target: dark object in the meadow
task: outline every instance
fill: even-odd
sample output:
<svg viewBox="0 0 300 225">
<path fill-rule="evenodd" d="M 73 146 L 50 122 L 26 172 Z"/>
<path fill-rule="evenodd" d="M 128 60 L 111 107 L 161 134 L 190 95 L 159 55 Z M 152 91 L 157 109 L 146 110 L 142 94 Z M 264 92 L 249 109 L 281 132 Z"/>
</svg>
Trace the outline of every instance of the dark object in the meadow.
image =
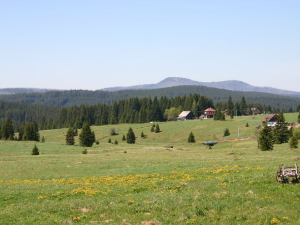
<svg viewBox="0 0 300 225">
<path fill-rule="evenodd" d="M 35 144 L 34 147 L 32 150 L 32 155 L 39 155 L 39 150 Z"/>
<path fill-rule="evenodd" d="M 284 168 L 283 163 L 281 167 L 279 165 L 279 169 L 276 173 L 276 181 L 279 183 L 299 183 L 300 179 L 300 173 L 298 169 L 297 163 L 295 163 L 295 167 L 285 167 Z"/>
<path fill-rule="evenodd" d="M 82 154 L 87 154 L 88 152 L 88 150 L 86 148 L 82 150 Z"/>
<path fill-rule="evenodd" d="M 217 142 L 209 141 L 207 142 L 202 142 L 202 144 L 209 146 L 209 149 L 211 149 L 211 147 L 215 145 L 216 143 L 217 145 Z"/>
</svg>

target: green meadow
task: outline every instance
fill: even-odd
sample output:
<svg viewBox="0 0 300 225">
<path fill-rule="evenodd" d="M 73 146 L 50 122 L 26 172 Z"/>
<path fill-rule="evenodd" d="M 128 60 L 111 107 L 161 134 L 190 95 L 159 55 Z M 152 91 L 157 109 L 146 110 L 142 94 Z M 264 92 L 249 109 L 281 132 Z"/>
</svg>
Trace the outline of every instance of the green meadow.
<svg viewBox="0 0 300 225">
<path fill-rule="evenodd" d="M 65 145 L 66 129 L 40 131 L 40 135 L 45 137 L 45 143 L 5 141 L 0 141 L 0 224 L 133 224 L 279 224 L 300 224 L 300 184 L 280 184 L 276 182 L 275 175 L 279 165 L 294 166 L 300 159 L 299 149 L 290 149 L 288 144 L 276 145 L 272 151 L 260 151 L 257 146 L 255 125 L 260 125 L 264 116 L 243 116 L 223 121 L 203 120 L 179 121 L 159 123 L 161 133 L 150 132 L 152 124 L 125 124 L 101 126 L 91 126 L 100 144 L 87 148 L 89 154 L 82 154 L 83 147 L 79 146 L 78 136 L 73 147 Z M 128 144 L 121 139 L 127 132 L 132 127 L 136 137 L 136 144 Z M 297 121 L 298 113 L 284 114 L 287 121 Z M 218 144 L 210 149 L 200 142 L 218 140 Z M 41 154 L 36 157 L 30 154 L 35 143 Z M 186 143 L 191 130 L 195 136 L 196 143 Z M 230 136 L 223 137 L 224 128 L 229 128 Z M 118 135 L 110 136 L 110 128 L 115 128 Z M 118 141 L 118 145 L 107 143 L 109 139 Z M 141 138 L 141 131 L 145 134 L 146 138 Z"/>
</svg>

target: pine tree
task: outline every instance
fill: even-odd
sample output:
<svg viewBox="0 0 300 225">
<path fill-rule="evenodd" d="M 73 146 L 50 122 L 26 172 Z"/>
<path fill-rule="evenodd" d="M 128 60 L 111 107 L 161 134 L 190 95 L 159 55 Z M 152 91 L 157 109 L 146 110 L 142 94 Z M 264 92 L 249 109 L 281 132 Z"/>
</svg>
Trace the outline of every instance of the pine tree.
<svg viewBox="0 0 300 225">
<path fill-rule="evenodd" d="M 231 135 L 230 134 L 230 133 L 228 128 L 226 128 L 224 132 L 223 137 Z"/>
<path fill-rule="evenodd" d="M 111 138 L 109 138 L 108 141 L 108 143 L 112 143 L 111 140 Z"/>
<path fill-rule="evenodd" d="M 23 126 L 21 126 L 19 131 L 19 135 L 18 140 L 21 141 L 23 140 L 24 130 Z"/>
<path fill-rule="evenodd" d="M 13 140 L 14 138 L 14 129 L 12 123 L 12 122 L 8 117 L 2 125 L 1 131 L 1 135 L 2 139 L 7 140 Z"/>
<path fill-rule="evenodd" d="M 75 140 L 74 135 L 75 137 L 74 133 L 74 129 L 71 127 L 69 127 L 69 128 L 66 135 L 66 145 L 73 145 L 75 144 Z"/>
<path fill-rule="evenodd" d="M 42 143 L 45 143 L 45 137 L 43 135 L 42 139 Z"/>
<path fill-rule="evenodd" d="M 95 135 L 93 131 L 91 131 L 90 127 L 88 122 L 85 122 L 83 125 L 82 130 L 79 136 L 80 141 L 80 145 L 86 147 L 91 147 L 95 141 Z"/>
<path fill-rule="evenodd" d="M 115 145 L 118 145 L 118 141 L 116 139 L 114 142 Z"/>
<path fill-rule="evenodd" d="M 267 127 L 267 120 L 264 124 L 263 128 L 259 133 L 258 140 L 258 144 L 259 148 L 263 151 L 269 150 L 273 150 L 274 142 L 274 138 L 272 130 L 268 125 Z"/>
<path fill-rule="evenodd" d="M 228 113 L 233 119 L 233 114 L 234 106 L 231 95 L 228 97 L 227 105 Z"/>
<path fill-rule="evenodd" d="M 155 129 L 155 133 L 159 133 L 160 131 L 159 124 L 156 124 Z"/>
<path fill-rule="evenodd" d="M 146 137 L 145 136 L 142 130 L 141 137 L 142 138 Z"/>
<path fill-rule="evenodd" d="M 246 124 L 246 127 L 249 127 L 248 121 Z"/>
<path fill-rule="evenodd" d="M 299 110 L 298 118 L 297 122 L 300 123 L 300 112 Z"/>
<path fill-rule="evenodd" d="M 126 140 L 128 144 L 134 144 L 135 142 L 135 135 L 131 127 L 130 127 L 127 134 L 126 139 Z"/>
<path fill-rule="evenodd" d="M 287 127 L 287 123 L 285 123 L 285 119 L 283 114 L 283 110 L 282 109 L 278 116 L 277 123 L 275 126 L 274 133 L 275 138 L 275 142 L 276 144 L 287 143 L 290 135 Z"/>
<path fill-rule="evenodd" d="M 194 134 L 191 132 L 189 135 L 188 139 L 188 143 L 195 143 L 196 142 L 195 139 Z"/>
<path fill-rule="evenodd" d="M 35 141 L 39 142 L 40 138 L 39 130 L 38 128 L 38 124 L 35 122 L 31 123 L 27 123 L 25 126 L 24 134 L 23 136 L 23 140 L 28 141 Z"/>
<path fill-rule="evenodd" d="M 125 141 L 126 139 L 124 134 L 123 133 L 122 141 Z"/>
<path fill-rule="evenodd" d="M 153 122 L 153 125 L 151 127 L 151 132 L 154 132 L 155 124 Z"/>
<path fill-rule="evenodd" d="M 298 136 L 295 134 L 294 134 L 289 141 L 289 144 L 290 148 L 298 148 Z"/>
<path fill-rule="evenodd" d="M 35 155 L 39 155 L 39 150 L 35 144 L 33 150 L 32 148 L 32 153 L 30 154 Z"/>
</svg>

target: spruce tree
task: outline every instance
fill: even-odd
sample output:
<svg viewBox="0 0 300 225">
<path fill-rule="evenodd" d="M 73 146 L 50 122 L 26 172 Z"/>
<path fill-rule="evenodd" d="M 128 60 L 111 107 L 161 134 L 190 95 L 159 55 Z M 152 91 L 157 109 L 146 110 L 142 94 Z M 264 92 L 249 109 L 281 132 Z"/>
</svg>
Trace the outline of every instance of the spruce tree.
<svg viewBox="0 0 300 225">
<path fill-rule="evenodd" d="M 39 155 L 39 150 L 35 144 L 33 150 L 32 148 L 32 153 L 30 154 L 35 155 Z"/>
<path fill-rule="evenodd" d="M 95 135 L 93 131 L 92 132 L 88 122 L 85 122 L 83 125 L 82 130 L 79 136 L 80 141 L 80 145 L 86 147 L 91 147 L 95 141 Z"/>
<path fill-rule="evenodd" d="M 14 138 L 14 129 L 12 123 L 12 122 L 8 117 L 2 125 L 1 131 L 1 135 L 2 139 L 7 140 L 13 140 Z"/>
<path fill-rule="evenodd" d="M 228 128 L 226 128 L 224 132 L 223 137 L 231 135 L 230 134 L 230 133 Z"/>
<path fill-rule="evenodd" d="M 159 133 L 160 131 L 159 124 L 156 124 L 155 129 L 155 133 Z"/>
<path fill-rule="evenodd" d="M 21 126 L 19 131 L 19 135 L 18 140 L 21 141 L 23 140 L 24 130 L 23 126 Z"/>
<path fill-rule="evenodd" d="M 142 130 L 141 137 L 142 138 L 146 137 L 145 136 Z"/>
<path fill-rule="evenodd" d="M 246 124 L 246 127 L 249 127 L 248 121 Z"/>
<path fill-rule="evenodd" d="M 275 126 L 274 133 L 275 138 L 275 142 L 276 144 L 287 143 L 289 139 L 290 135 L 287 126 L 287 122 L 286 124 L 285 119 L 283 113 L 283 111 L 282 109 L 278 116 L 277 123 Z"/>
<path fill-rule="evenodd" d="M 299 110 L 298 118 L 297 122 L 300 123 L 300 112 Z"/>
<path fill-rule="evenodd" d="M 154 132 L 155 125 L 154 123 L 151 127 L 151 132 Z"/>
<path fill-rule="evenodd" d="M 297 134 L 294 134 L 289 141 L 289 144 L 290 148 L 298 148 L 298 138 Z"/>
<path fill-rule="evenodd" d="M 118 145 L 118 141 L 116 139 L 114 142 L 115 145 Z"/>
<path fill-rule="evenodd" d="M 109 138 L 108 141 L 108 143 L 112 143 L 111 138 Z"/>
<path fill-rule="evenodd" d="M 126 140 L 128 144 L 134 144 L 135 142 L 135 135 L 131 127 L 130 127 L 127 134 L 126 139 Z"/>
<path fill-rule="evenodd" d="M 74 129 L 71 127 L 69 127 L 69 128 L 66 135 L 66 145 L 73 145 L 75 144 L 75 140 L 74 135 L 75 137 L 74 133 Z"/>
<path fill-rule="evenodd" d="M 259 147 L 262 151 L 273 150 L 274 142 L 274 138 L 272 130 L 268 125 L 267 127 L 267 120 L 264 124 L 263 129 L 259 132 L 258 141 L 258 145 Z"/>
<path fill-rule="evenodd" d="M 124 134 L 123 133 L 122 141 L 125 141 L 126 139 Z"/>
<path fill-rule="evenodd" d="M 195 143 L 196 142 L 195 139 L 194 135 L 191 131 L 188 138 L 188 143 Z"/>
</svg>

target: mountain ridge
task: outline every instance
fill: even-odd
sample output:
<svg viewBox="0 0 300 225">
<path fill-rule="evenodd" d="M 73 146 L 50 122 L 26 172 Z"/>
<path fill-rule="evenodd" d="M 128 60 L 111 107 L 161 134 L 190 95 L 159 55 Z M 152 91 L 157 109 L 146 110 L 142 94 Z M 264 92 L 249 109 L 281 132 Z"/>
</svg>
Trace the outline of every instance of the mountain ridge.
<svg viewBox="0 0 300 225">
<path fill-rule="evenodd" d="M 286 90 L 269 87 L 260 87 L 251 85 L 245 82 L 236 80 L 232 80 L 212 82 L 203 82 L 195 81 L 190 79 L 178 77 L 169 77 L 155 84 L 149 84 L 139 85 L 124 87 L 113 87 L 101 89 L 100 90 L 110 91 L 131 90 L 143 90 L 163 88 L 169 87 L 180 86 L 203 86 L 216 88 L 230 90 L 234 91 L 253 92 L 259 92 L 275 94 L 294 97 L 300 97 L 300 92 Z"/>
</svg>

